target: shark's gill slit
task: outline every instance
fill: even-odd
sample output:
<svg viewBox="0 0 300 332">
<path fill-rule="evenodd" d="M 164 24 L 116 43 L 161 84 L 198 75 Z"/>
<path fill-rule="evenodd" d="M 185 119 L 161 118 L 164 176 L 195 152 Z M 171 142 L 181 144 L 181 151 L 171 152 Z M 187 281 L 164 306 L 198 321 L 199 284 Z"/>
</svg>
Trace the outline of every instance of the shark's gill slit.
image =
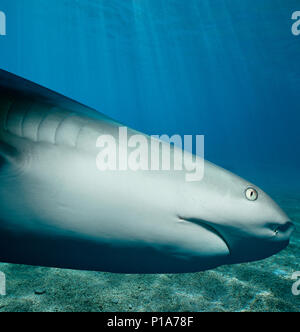
<svg viewBox="0 0 300 332">
<path fill-rule="evenodd" d="M 7 110 L 4 123 L 4 129 L 7 131 L 9 131 L 8 126 L 8 121 L 10 114 L 10 113 L 14 106 L 16 102 L 14 101 L 16 100 L 12 100 L 11 104 L 10 105 Z"/>
<path fill-rule="evenodd" d="M 28 106 L 23 113 L 23 114 L 20 126 L 21 126 L 21 137 L 24 138 L 25 138 L 24 131 L 24 124 L 27 117 L 29 113 L 34 105 L 34 102 L 32 101 L 30 101 Z"/>
</svg>

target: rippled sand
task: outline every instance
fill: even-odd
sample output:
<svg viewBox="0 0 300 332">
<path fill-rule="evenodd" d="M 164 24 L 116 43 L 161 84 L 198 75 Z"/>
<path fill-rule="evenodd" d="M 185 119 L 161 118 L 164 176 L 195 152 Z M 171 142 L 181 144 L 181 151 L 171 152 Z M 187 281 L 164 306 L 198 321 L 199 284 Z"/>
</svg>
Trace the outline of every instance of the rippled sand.
<svg viewBox="0 0 300 332">
<path fill-rule="evenodd" d="M 0 264 L 0 271 L 6 273 L 7 279 L 7 296 L 0 298 L 0 311 L 300 311 L 300 296 L 294 296 L 290 290 L 294 281 L 291 278 L 293 272 L 300 270 L 300 197 L 277 197 L 277 200 L 295 223 L 297 228 L 289 247 L 280 253 L 268 259 L 259 262 L 230 266 L 226 266 L 210 271 L 193 274 L 171 275 L 118 275 L 106 273 L 73 271 L 6 264 Z"/>
</svg>

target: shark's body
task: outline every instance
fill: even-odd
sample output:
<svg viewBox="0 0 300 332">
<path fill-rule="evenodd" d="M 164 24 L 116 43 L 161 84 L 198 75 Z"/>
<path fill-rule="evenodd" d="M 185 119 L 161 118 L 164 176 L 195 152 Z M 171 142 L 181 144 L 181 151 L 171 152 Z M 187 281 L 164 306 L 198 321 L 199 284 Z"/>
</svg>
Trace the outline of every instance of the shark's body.
<svg viewBox="0 0 300 332">
<path fill-rule="evenodd" d="M 224 264 L 261 259 L 277 252 L 287 245 L 293 227 L 287 217 L 267 195 L 258 189 L 261 201 L 248 202 L 243 193 L 252 184 L 206 161 L 204 179 L 200 182 L 186 183 L 183 172 L 175 171 L 131 171 L 101 172 L 96 166 L 97 149 L 96 142 L 100 135 L 113 135 L 117 140 L 119 124 L 96 111 L 6 72 L 0 70 L 0 261 L 23 264 L 124 273 L 169 273 L 192 272 L 208 269 Z M 137 133 L 129 129 L 129 136 Z"/>
</svg>

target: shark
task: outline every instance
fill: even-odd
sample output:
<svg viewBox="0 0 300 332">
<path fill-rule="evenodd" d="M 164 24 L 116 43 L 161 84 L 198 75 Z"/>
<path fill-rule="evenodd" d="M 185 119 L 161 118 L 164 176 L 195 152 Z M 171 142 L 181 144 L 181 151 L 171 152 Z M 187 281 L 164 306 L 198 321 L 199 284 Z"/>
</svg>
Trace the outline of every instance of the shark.
<svg viewBox="0 0 300 332">
<path fill-rule="evenodd" d="M 294 225 L 285 213 L 265 192 L 250 182 L 204 159 L 205 172 L 201 181 L 186 182 L 183 171 L 145 171 L 141 170 L 101 171 L 96 167 L 97 149 L 96 143 L 99 135 L 109 135 L 118 139 L 120 124 L 96 110 L 4 70 L 0 70 L 0 262 L 71 269 L 126 273 L 191 273 L 215 268 L 221 265 L 248 262 L 264 259 L 286 248 L 294 229 Z M 128 128 L 128 136 L 136 134 L 135 130 Z M 149 141 L 148 136 L 141 133 Z"/>
</svg>

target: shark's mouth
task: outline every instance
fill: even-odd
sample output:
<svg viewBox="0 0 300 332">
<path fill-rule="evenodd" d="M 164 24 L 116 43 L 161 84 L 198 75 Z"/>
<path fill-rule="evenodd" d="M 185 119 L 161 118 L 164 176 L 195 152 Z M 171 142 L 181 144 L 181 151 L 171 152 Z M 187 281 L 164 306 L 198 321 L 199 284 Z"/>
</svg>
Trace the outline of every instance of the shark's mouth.
<svg viewBox="0 0 300 332">
<path fill-rule="evenodd" d="M 229 253 L 229 257 L 231 254 L 231 249 L 229 244 L 225 237 L 213 226 L 212 227 L 211 223 L 205 220 L 201 219 L 193 218 L 189 218 L 179 217 L 180 220 L 186 222 L 192 223 L 197 225 L 210 232 L 216 235 L 219 239 L 223 241 L 227 248 Z"/>
</svg>

